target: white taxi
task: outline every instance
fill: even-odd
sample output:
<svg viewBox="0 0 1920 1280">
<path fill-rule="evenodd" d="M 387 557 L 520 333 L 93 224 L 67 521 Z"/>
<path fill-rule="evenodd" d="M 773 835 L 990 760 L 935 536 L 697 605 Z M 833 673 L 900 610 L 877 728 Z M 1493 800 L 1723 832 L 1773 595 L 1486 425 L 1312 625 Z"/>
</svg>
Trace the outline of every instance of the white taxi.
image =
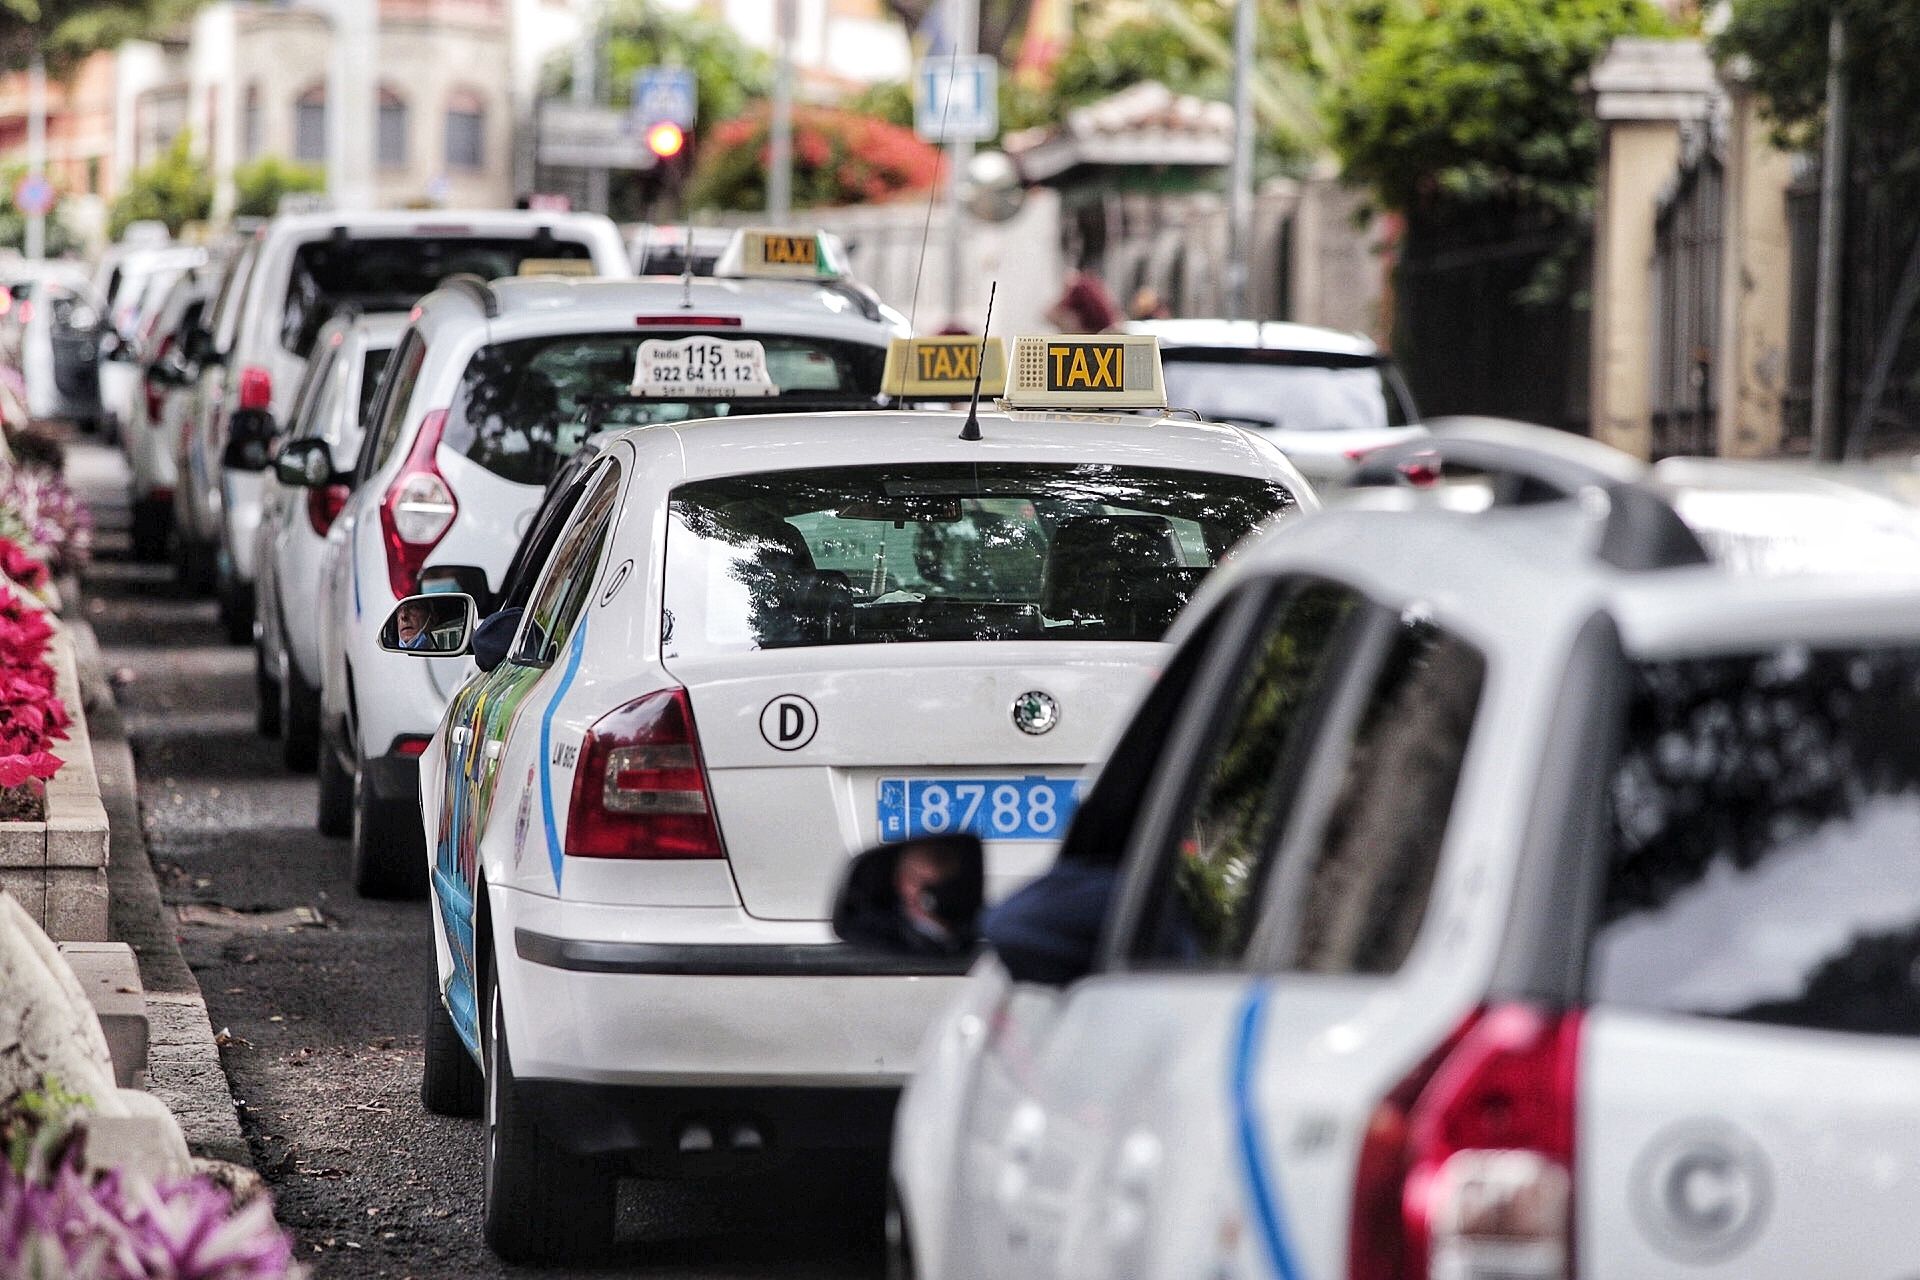
<svg viewBox="0 0 1920 1280">
<path fill-rule="evenodd" d="M 1006 890 L 1045 867 L 1077 801 L 1079 779 L 1163 655 L 1162 635 L 1199 581 L 1251 531 L 1318 505 L 1298 473 L 1272 445 L 1236 427 L 1099 410 L 1103 404 L 1165 408 L 1152 338 L 1021 339 L 1012 356 L 1011 393 L 994 412 L 897 410 L 662 423 L 602 437 L 598 458 L 561 498 L 572 510 L 521 616 L 482 624 L 514 631 L 502 655 L 458 691 L 420 763 L 438 967 L 422 1092 L 431 1110 L 486 1114 L 486 1235 L 513 1260 L 593 1252 L 610 1238 L 616 1176 L 692 1177 L 831 1148 L 880 1149 L 920 1037 L 967 967 L 967 947 L 917 918 L 894 921 L 914 954 L 878 956 L 835 941 L 828 917 L 849 855 L 881 839 L 971 831 L 986 839 L 986 876 L 961 893 Z M 432 594 L 400 602 L 381 637 L 393 653 L 458 656 L 470 652 L 473 606 L 466 595 Z M 957 399 L 977 353 L 949 348 L 943 365 Z"/>
</svg>

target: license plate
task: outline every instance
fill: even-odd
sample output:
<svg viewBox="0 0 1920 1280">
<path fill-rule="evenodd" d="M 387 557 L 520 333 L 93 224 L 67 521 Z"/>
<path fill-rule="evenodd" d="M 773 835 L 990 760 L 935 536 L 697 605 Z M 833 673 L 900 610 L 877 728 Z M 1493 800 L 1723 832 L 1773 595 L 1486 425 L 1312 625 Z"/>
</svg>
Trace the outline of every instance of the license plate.
<svg viewBox="0 0 1920 1280">
<path fill-rule="evenodd" d="M 877 809 L 881 839 L 891 841 L 930 835 L 972 832 L 984 840 L 1057 840 L 1063 835 L 1077 803 L 1077 780 L 1033 776 L 1018 778 L 954 779 L 882 779 L 878 786 Z"/>
</svg>

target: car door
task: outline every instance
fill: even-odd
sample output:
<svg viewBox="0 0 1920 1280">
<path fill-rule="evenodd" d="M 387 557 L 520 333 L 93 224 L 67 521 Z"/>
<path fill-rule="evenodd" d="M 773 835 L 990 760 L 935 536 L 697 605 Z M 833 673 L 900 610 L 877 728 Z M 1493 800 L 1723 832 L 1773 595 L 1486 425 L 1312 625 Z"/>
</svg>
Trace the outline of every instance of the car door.
<svg viewBox="0 0 1920 1280">
<path fill-rule="evenodd" d="M 1109 954 L 1094 974 L 1062 990 L 1012 983 L 983 1053 L 963 1147 L 961 1185 L 974 1211 L 956 1232 L 953 1275 L 1113 1275 L 1136 1251 L 1178 1147 L 1224 1152 L 1218 1075 L 1196 1074 L 1194 1060 L 1222 1054 L 1226 1031 L 1247 986 L 1245 961 L 1260 918 L 1259 903 L 1303 762 L 1300 746 L 1324 714 L 1325 687 L 1363 609 L 1358 595 L 1343 586 L 1309 581 L 1248 585 L 1207 647 L 1205 667 L 1160 738 L 1163 753 L 1135 781 L 1144 794 L 1135 823 L 1106 835 L 1131 847 L 1110 920 Z M 1141 1121 L 1141 1100 L 1179 1109 L 1184 1134 L 1174 1139 Z"/>
<path fill-rule="evenodd" d="M 457 1028 L 477 1034 L 473 911 L 480 875 L 480 846 L 495 812 L 508 740 L 526 711 L 542 705 L 560 682 L 545 679 L 575 638 L 601 558 L 621 489 L 622 472 L 616 460 L 608 457 L 583 480 L 578 508 L 556 543 L 553 555 L 532 593 L 510 656 L 489 672 L 478 674 L 457 689 L 449 706 L 433 878 L 454 963 L 448 993 Z M 518 798 L 531 779 L 508 788 Z"/>
<path fill-rule="evenodd" d="M 285 616 L 279 594 L 279 569 L 297 521 L 305 518 L 303 510 L 310 490 L 284 485 L 271 468 L 262 473 L 262 515 L 258 535 L 257 573 L 258 615 L 270 638 L 269 650 L 276 653 L 283 648 L 279 627 Z M 321 433 L 322 426 L 337 409 L 341 368 L 336 344 L 317 352 L 281 440 L 294 440 Z"/>
</svg>

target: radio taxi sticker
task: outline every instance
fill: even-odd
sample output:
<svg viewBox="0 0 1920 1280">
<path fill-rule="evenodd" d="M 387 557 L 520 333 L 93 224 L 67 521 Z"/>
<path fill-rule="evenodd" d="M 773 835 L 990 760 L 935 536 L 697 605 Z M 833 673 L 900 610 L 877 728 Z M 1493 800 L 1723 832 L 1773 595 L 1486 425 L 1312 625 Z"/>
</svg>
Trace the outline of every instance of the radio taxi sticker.
<svg viewBox="0 0 1920 1280">
<path fill-rule="evenodd" d="M 764 346 L 757 340 L 727 338 L 710 335 L 695 335 L 677 340 L 650 339 L 640 344 L 631 391 L 634 395 L 688 398 L 761 397 L 777 395 L 779 390 L 768 373 Z"/>
</svg>

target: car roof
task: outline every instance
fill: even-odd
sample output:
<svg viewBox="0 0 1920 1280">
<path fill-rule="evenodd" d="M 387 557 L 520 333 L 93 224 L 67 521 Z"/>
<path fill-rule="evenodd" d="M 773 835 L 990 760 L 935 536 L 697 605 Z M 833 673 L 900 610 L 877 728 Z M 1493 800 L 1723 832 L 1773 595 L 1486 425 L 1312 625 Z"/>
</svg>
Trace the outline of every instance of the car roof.
<svg viewBox="0 0 1920 1280">
<path fill-rule="evenodd" d="M 554 229 L 602 232 L 609 226 L 600 215 L 522 210 L 459 210 L 365 210 L 280 214 L 261 226 L 259 236 L 299 238 L 330 235 L 338 228 L 350 237 L 371 237 L 394 234 L 430 234 L 437 229 L 452 235 L 491 231 L 523 233 L 544 226 Z"/>
<path fill-rule="evenodd" d="M 845 293 L 813 282 L 662 277 L 611 279 L 588 277 L 514 277 L 485 284 L 442 288 L 422 299 L 418 307 L 422 329 L 430 331 L 449 318 L 461 324 L 478 315 L 488 318 L 492 340 L 546 333 L 597 332 L 633 328 L 637 313 L 667 317 L 685 311 L 693 329 L 710 328 L 700 320 L 717 314 L 739 318 L 741 330 L 807 334 L 882 345 L 902 331 L 897 319 L 884 311 L 879 320 L 869 319 Z M 486 317 L 488 295 L 494 314 Z"/>
<path fill-rule="evenodd" d="M 739 416 L 628 428 L 608 434 L 608 442 L 625 441 L 643 456 L 677 455 L 686 479 L 696 479 L 786 470 L 885 463 L 993 461 L 1090 462 L 1271 477 L 1287 485 L 1304 508 L 1318 505 L 1310 488 L 1276 448 L 1248 432 L 1217 424 L 1125 414 L 979 413 L 980 441 L 963 441 L 958 437 L 967 414 L 959 410 L 877 410 L 864 412 Z"/>
<path fill-rule="evenodd" d="M 1249 541 L 1218 589 L 1241 576 L 1330 571 L 1395 608 L 1421 608 L 1491 651 L 1526 651 L 1544 634 L 1568 634 L 1601 609 L 1615 618 L 1629 652 L 1647 657 L 1736 651 L 1782 643 L 1920 641 L 1920 553 L 1920 524 L 1898 504 L 1882 504 L 1863 517 L 1829 488 L 1831 477 L 1760 474 L 1757 483 L 1742 486 L 1733 472 L 1721 472 L 1695 490 L 1670 478 L 1647 487 L 1663 496 L 1714 557 L 1706 564 L 1635 570 L 1617 568 L 1600 557 L 1608 502 L 1549 501 L 1475 511 L 1408 490 L 1363 491 L 1307 521 Z M 1729 501 L 1757 510 L 1769 502 L 1786 551 L 1727 550 L 1743 545 L 1724 528 Z M 1782 497 L 1819 503 L 1812 527 L 1779 530 Z M 1854 554 L 1863 545 L 1884 553 L 1868 558 Z M 1710 501 L 1689 513 L 1689 500 L 1703 495 Z"/>
<path fill-rule="evenodd" d="M 410 312 L 383 311 L 364 313 L 337 313 L 329 319 L 316 336 L 315 347 L 317 351 L 336 331 L 347 338 L 359 337 L 368 347 L 389 348 L 395 346 L 410 322 Z"/>
<path fill-rule="evenodd" d="M 1126 332 L 1157 336 L 1163 349 L 1170 352 L 1183 347 L 1230 349 L 1258 349 L 1351 357 L 1378 357 L 1382 355 L 1376 343 L 1361 335 L 1323 327 L 1290 322 L 1195 318 L 1128 322 Z"/>
</svg>

